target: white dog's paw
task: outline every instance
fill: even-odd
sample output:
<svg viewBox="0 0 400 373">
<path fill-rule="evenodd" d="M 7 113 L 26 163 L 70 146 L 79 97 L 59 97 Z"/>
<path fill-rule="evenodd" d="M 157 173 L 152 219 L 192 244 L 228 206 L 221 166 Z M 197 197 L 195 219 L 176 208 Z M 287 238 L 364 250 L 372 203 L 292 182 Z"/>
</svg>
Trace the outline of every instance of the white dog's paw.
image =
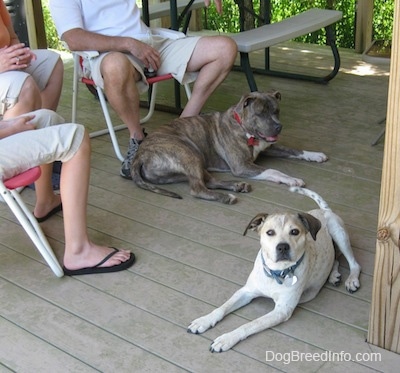
<svg viewBox="0 0 400 373">
<path fill-rule="evenodd" d="M 200 334 L 215 326 L 216 323 L 210 315 L 206 315 L 206 316 L 201 317 L 192 321 L 190 325 L 188 327 L 187 331 L 194 334 Z"/>
<path fill-rule="evenodd" d="M 301 187 L 305 186 L 305 182 L 301 179 L 291 177 L 287 177 L 286 181 L 281 182 L 289 186 L 293 187 L 298 186 L 296 187 Z"/>
<path fill-rule="evenodd" d="M 307 161 L 317 162 L 319 163 L 324 162 L 328 160 L 328 157 L 323 153 L 319 152 L 303 151 L 302 158 L 303 159 Z"/>
<path fill-rule="evenodd" d="M 334 286 L 339 286 L 341 282 L 341 275 L 337 270 L 333 270 L 330 274 L 329 279 L 329 283 Z"/>
<path fill-rule="evenodd" d="M 303 180 L 292 177 L 277 170 L 273 169 L 267 169 L 263 171 L 263 172 L 256 176 L 252 177 L 252 179 L 257 180 L 262 180 L 269 181 L 281 184 L 285 184 L 289 186 L 304 186 L 305 184 Z"/>
<path fill-rule="evenodd" d="M 360 288 L 360 284 L 358 276 L 356 276 L 350 275 L 347 279 L 345 283 L 346 290 L 350 293 L 354 293 L 355 292 Z"/>
<path fill-rule="evenodd" d="M 339 285 L 341 282 L 341 275 L 339 272 L 339 264 L 338 260 L 335 260 L 328 280 L 330 284 L 331 284 L 334 286 L 339 286 Z"/>
<path fill-rule="evenodd" d="M 234 332 L 227 333 L 220 336 L 214 340 L 210 347 L 210 351 L 213 352 L 224 352 L 230 349 L 240 341 L 240 338 L 237 337 L 235 332 L 233 331 Z"/>
</svg>

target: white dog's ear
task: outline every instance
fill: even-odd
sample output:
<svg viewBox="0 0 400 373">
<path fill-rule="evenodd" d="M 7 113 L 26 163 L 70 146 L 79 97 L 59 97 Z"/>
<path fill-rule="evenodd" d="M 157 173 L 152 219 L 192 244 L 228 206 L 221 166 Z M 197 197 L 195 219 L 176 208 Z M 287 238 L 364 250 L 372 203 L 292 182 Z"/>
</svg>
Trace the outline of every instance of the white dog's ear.
<svg viewBox="0 0 400 373">
<path fill-rule="evenodd" d="M 316 240 L 316 236 L 321 227 L 321 223 L 318 219 L 311 215 L 307 213 L 299 213 L 298 216 L 302 223 L 305 227 L 310 233 L 313 239 Z"/>
<path fill-rule="evenodd" d="M 258 230 L 260 226 L 264 223 L 265 220 L 268 215 L 267 213 L 259 213 L 250 221 L 243 234 L 243 235 L 247 235 L 246 234 L 249 229 L 253 231 L 254 231 Z"/>
</svg>

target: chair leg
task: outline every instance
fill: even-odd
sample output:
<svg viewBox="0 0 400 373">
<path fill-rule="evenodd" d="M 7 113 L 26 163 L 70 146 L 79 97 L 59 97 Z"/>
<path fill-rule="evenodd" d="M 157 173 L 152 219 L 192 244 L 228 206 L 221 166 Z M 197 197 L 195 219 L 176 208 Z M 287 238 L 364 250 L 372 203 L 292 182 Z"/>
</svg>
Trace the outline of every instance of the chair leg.
<svg viewBox="0 0 400 373">
<path fill-rule="evenodd" d="M 385 132 L 386 128 L 383 128 L 375 139 L 375 140 L 372 141 L 371 146 L 373 146 L 377 145 L 380 140 L 382 139 L 385 134 Z"/>
<path fill-rule="evenodd" d="M 152 90 L 150 98 L 149 107 L 148 113 L 147 114 L 144 118 L 140 119 L 140 123 L 142 124 L 147 122 L 152 116 L 154 114 L 156 98 L 157 93 L 157 89 L 158 83 L 153 83 L 152 86 Z"/>
<path fill-rule="evenodd" d="M 30 238 L 54 273 L 58 277 L 62 277 L 64 274 L 62 269 L 57 259 L 36 219 L 26 206 L 19 194 L 16 190 L 10 190 L 1 188 L 2 196 L 5 201 L 12 211 Z"/>
<path fill-rule="evenodd" d="M 78 77 L 79 65 L 79 56 L 75 54 L 74 54 L 73 58 L 74 64 L 73 82 L 72 91 L 72 109 L 71 122 L 76 123 L 77 102 L 78 88 L 78 83 L 79 75 Z"/>
<path fill-rule="evenodd" d="M 187 83 L 185 84 L 184 85 L 184 86 L 186 94 L 188 100 L 190 100 L 191 96 L 191 89 L 189 84 Z"/>
<path fill-rule="evenodd" d="M 96 131 L 89 134 L 91 138 L 104 134 L 109 133 L 115 153 L 118 159 L 122 162 L 124 158 L 121 153 L 117 138 L 116 137 L 115 132 L 119 130 L 125 129 L 128 127 L 124 124 L 114 127 L 107 107 L 107 103 L 103 92 L 100 87 L 96 87 L 98 93 L 99 99 L 108 129 L 104 130 Z"/>
</svg>

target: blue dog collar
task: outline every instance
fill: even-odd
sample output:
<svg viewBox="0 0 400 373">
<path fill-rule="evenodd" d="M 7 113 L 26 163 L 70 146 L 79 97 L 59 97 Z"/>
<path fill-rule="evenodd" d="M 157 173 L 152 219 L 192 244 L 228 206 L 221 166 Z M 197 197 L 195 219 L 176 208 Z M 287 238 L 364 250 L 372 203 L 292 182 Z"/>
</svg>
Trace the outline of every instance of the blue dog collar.
<svg viewBox="0 0 400 373">
<path fill-rule="evenodd" d="M 271 270 L 266 264 L 263 256 L 260 252 L 262 261 L 264 273 L 269 277 L 275 279 L 278 284 L 282 285 L 285 279 L 292 277 L 293 277 L 294 273 L 296 269 L 301 263 L 304 258 L 305 253 L 303 253 L 303 254 L 300 258 L 294 265 L 287 268 L 283 270 Z M 293 281 L 292 285 L 295 283 Z"/>
</svg>

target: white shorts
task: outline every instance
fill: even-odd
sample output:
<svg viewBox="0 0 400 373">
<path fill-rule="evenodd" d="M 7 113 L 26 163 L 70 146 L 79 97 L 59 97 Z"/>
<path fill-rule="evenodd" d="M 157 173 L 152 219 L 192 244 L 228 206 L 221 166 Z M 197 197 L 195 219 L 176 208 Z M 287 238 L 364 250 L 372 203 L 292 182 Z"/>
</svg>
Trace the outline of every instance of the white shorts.
<svg viewBox="0 0 400 373">
<path fill-rule="evenodd" d="M 18 101 L 19 96 L 24 83 L 28 76 L 32 76 L 41 91 L 45 88 L 53 71 L 55 66 L 59 59 L 59 55 L 55 52 L 45 49 L 40 50 L 35 50 L 31 51 L 38 57 L 30 66 L 23 70 L 18 71 L 14 70 L 0 73 L 0 116 L 4 114 L 6 110 L 12 108 Z"/>
<path fill-rule="evenodd" d="M 189 83 L 195 81 L 198 74 L 197 72 L 186 72 L 188 63 L 192 55 L 196 45 L 200 37 L 189 37 L 182 33 L 178 33 L 174 31 L 161 29 L 152 29 L 152 34 L 142 36 L 144 38 L 134 37 L 148 44 L 160 52 L 161 60 L 161 65 L 157 72 L 158 76 L 170 73 L 176 80 L 182 84 Z M 90 66 L 85 65 L 85 67 L 98 87 L 104 88 L 104 82 L 100 70 L 100 66 L 103 58 L 110 52 L 106 52 L 91 60 Z M 142 75 L 142 79 L 136 83 L 140 94 L 148 90 L 148 85 L 143 70 L 143 64 L 135 57 L 127 53 L 126 55 L 129 59 L 135 68 Z M 171 35 L 174 39 L 169 38 Z"/>
<path fill-rule="evenodd" d="M 64 119 L 57 114 L 49 110 L 43 109 L 25 115 L 35 114 L 34 122 L 37 122 L 37 129 L 29 131 L 25 131 L 2 139 L 0 139 L 0 180 L 8 179 L 33 167 L 58 161 L 66 162 L 72 158 L 78 150 L 81 145 L 85 131 L 84 125 L 69 123 L 63 125 Z"/>
</svg>

